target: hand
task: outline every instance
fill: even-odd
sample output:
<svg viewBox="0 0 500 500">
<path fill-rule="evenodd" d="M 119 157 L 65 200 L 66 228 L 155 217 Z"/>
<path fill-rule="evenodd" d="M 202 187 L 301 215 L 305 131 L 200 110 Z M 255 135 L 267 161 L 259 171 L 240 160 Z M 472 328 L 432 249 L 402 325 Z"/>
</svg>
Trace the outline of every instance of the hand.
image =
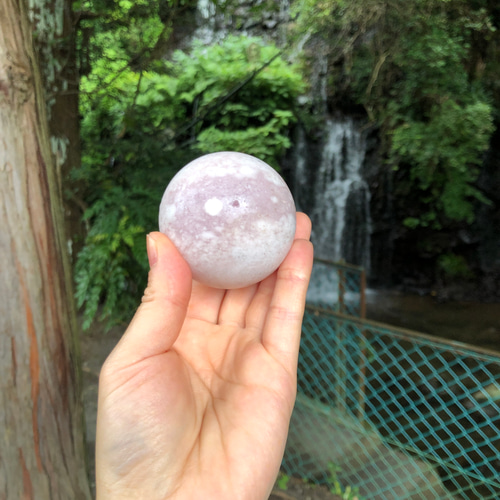
<svg viewBox="0 0 500 500">
<path fill-rule="evenodd" d="M 298 213 L 295 241 L 289 253 L 277 272 L 256 285 L 229 291 L 210 288 L 192 281 L 189 267 L 167 237 L 157 232 L 148 236 L 148 253 L 151 269 L 143 301 L 124 335 L 104 364 L 99 381 L 96 457 L 97 500 L 120 499 L 164 500 L 169 499 L 267 499 L 280 467 L 296 392 L 296 373 L 302 320 L 307 288 L 312 266 L 313 252 L 309 239 L 311 226 L 306 215 Z"/>
</svg>

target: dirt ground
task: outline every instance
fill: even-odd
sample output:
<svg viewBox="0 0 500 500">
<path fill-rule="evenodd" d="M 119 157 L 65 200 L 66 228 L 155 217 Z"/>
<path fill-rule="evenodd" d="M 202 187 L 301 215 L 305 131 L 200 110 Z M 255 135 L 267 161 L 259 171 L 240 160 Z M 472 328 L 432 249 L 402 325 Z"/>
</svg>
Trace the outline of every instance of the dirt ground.
<svg viewBox="0 0 500 500">
<path fill-rule="evenodd" d="M 281 489 L 277 484 L 268 500 L 342 500 L 341 496 L 333 494 L 325 487 L 304 482 L 303 479 L 291 477 L 286 485 L 286 489 Z M 357 500 L 357 498 L 352 496 L 349 500 Z"/>
<path fill-rule="evenodd" d="M 94 467 L 95 427 L 96 423 L 98 377 L 102 364 L 121 336 L 123 328 L 115 328 L 106 333 L 99 325 L 81 336 L 81 346 L 83 370 L 83 397 L 85 410 L 88 453 L 91 471 L 91 485 L 94 492 L 95 488 Z M 332 494 L 327 488 L 304 482 L 302 479 L 293 477 L 277 483 L 269 500 L 342 500 L 340 496 Z M 203 498 L 203 492 L 200 492 L 200 498 Z M 357 500 L 351 496 L 350 500 Z"/>
</svg>

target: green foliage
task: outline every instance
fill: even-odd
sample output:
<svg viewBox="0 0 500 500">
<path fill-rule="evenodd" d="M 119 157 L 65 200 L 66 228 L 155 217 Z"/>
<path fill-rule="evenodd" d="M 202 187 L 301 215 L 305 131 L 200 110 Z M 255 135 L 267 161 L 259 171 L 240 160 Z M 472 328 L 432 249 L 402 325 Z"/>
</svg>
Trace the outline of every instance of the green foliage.
<svg viewBox="0 0 500 500">
<path fill-rule="evenodd" d="M 255 155 L 277 167 L 283 154 L 290 145 L 287 133 L 295 119 L 293 111 L 296 97 L 305 90 L 305 86 L 298 68 L 287 63 L 274 45 L 266 44 L 259 38 L 228 36 L 222 43 L 206 47 L 196 43 L 190 55 L 179 51 L 174 56 L 177 80 L 176 94 L 184 106 L 184 117 L 189 120 L 187 125 L 177 127 L 190 133 L 191 146 L 205 153 L 228 149 L 241 151 Z"/>
<path fill-rule="evenodd" d="M 410 218 L 405 220 L 408 227 L 427 226 L 432 222 L 435 229 L 441 226 L 440 215 L 452 220 L 472 222 L 474 215 L 473 199 L 488 202 L 474 184 L 477 179 L 483 152 L 487 149 L 493 128 L 491 107 L 486 103 L 479 101 L 463 106 L 451 100 L 445 100 L 432 114 L 427 121 L 408 121 L 397 127 L 393 132 L 391 148 L 391 157 L 401 164 L 411 165 L 410 180 L 415 187 L 423 192 L 421 196 L 425 200 L 428 211 L 421 214 L 420 219 Z"/>
<path fill-rule="evenodd" d="M 333 463 L 329 463 L 329 475 L 328 480 L 329 488 L 331 493 L 339 496 L 343 500 L 364 500 L 359 495 L 359 488 L 349 486 L 343 487 L 338 479 L 338 472 L 342 469 Z M 280 472 L 276 481 L 276 484 L 279 489 L 286 491 L 288 488 L 291 477 L 283 472 Z M 309 479 L 305 478 L 302 478 L 302 482 L 314 487 L 319 485 L 316 483 L 311 483 Z"/>
<path fill-rule="evenodd" d="M 284 473 L 280 472 L 277 479 L 277 485 L 279 489 L 283 490 L 287 490 L 289 481 L 290 481 L 290 476 Z"/>
<path fill-rule="evenodd" d="M 165 49 L 172 31 L 173 23 L 190 4 L 195 4 L 195 0 L 188 1 L 168 0 L 140 0 L 136 1 L 122 0 L 80 0 L 73 3 L 76 18 L 79 22 L 77 39 L 80 59 L 80 73 L 95 80 L 101 92 L 105 92 L 106 87 L 117 73 L 131 67 L 135 69 L 148 67 L 158 56 L 159 51 Z M 105 78 L 98 82 L 104 75 L 94 72 L 94 68 L 98 64 L 110 66 Z"/>
<path fill-rule="evenodd" d="M 329 94 L 340 103 L 345 95 L 364 108 L 370 120 L 379 127 L 383 149 L 382 154 L 388 166 L 397 172 L 395 190 L 398 195 L 398 215 L 410 231 L 421 226 L 433 231 L 452 226 L 458 222 L 471 224 L 477 204 L 489 202 L 476 187 L 481 164 L 493 130 L 493 117 L 498 114 L 500 100 L 493 101 L 488 90 L 498 88 L 498 76 L 484 69 L 498 64 L 498 35 L 487 3 L 462 0 L 392 0 L 385 2 L 374 0 L 301 0 L 295 2 L 298 39 L 305 32 L 328 41 L 330 48 L 327 54 L 331 71 L 329 78 Z"/>
<path fill-rule="evenodd" d="M 85 220 L 93 219 L 93 224 L 88 234 L 85 247 L 80 253 L 75 267 L 76 297 L 78 307 L 85 305 L 83 328 L 88 329 L 101 304 L 100 318 L 108 320 L 109 326 L 123 318 L 125 311 L 134 309 L 133 295 L 144 286 L 144 281 L 141 277 L 140 268 L 145 266 L 144 258 L 145 250 L 143 228 L 132 223 L 126 206 L 120 204 L 125 198 L 122 190 L 115 187 L 106 199 L 98 200 L 85 212 Z M 138 281 L 132 279 L 139 277 Z M 130 263 L 136 263 L 133 267 Z"/>
<path fill-rule="evenodd" d="M 338 480 L 338 472 L 340 472 L 341 468 L 335 464 L 331 463 L 329 465 L 329 473 L 330 492 L 337 495 L 341 497 L 342 500 L 362 500 L 362 497 L 359 496 L 359 488 L 357 487 L 346 486 L 345 489 Z"/>
<path fill-rule="evenodd" d="M 452 253 L 448 253 L 440 256 L 437 261 L 438 273 L 446 280 L 469 279 L 473 276 L 473 274 L 466 260 L 463 256 Z"/>
<path fill-rule="evenodd" d="M 277 111 L 269 121 L 269 122 L 259 127 L 250 127 L 243 130 L 232 131 L 218 128 L 214 126 L 204 130 L 198 135 L 198 146 L 201 150 L 209 152 L 224 151 L 238 151 L 242 150 L 241 146 L 244 145 L 244 151 L 257 157 L 276 167 L 278 165 L 276 157 L 282 155 L 291 145 L 289 137 L 280 132 L 284 130 L 293 117 L 292 113 L 284 111 L 281 112 Z"/>
<path fill-rule="evenodd" d="M 171 61 L 153 60 L 145 56 L 164 34 L 158 14 L 142 12 L 125 26 L 119 23 L 114 30 L 103 27 L 95 33 L 91 72 L 81 80 L 81 101 L 82 167 L 73 172 L 73 179 L 84 187 L 77 194 L 88 207 L 84 219 L 89 228 L 84 247 L 77 259 L 75 274 L 78 306 L 83 307 L 85 328 L 97 316 L 107 318 L 109 325 L 127 318 L 143 290 L 147 274 L 144 244 L 145 233 L 156 229 L 158 209 L 163 191 L 176 170 L 198 155 L 226 149 L 242 151 L 259 157 L 277 167 L 281 157 L 290 145 L 288 131 L 295 120 L 293 110 L 295 99 L 304 88 L 300 73 L 283 59 L 276 47 L 253 37 L 227 37 L 222 43 L 206 47 L 196 42 L 190 52 L 175 51 Z M 147 5 L 142 3 L 119 2 L 120 14 Z"/>
</svg>

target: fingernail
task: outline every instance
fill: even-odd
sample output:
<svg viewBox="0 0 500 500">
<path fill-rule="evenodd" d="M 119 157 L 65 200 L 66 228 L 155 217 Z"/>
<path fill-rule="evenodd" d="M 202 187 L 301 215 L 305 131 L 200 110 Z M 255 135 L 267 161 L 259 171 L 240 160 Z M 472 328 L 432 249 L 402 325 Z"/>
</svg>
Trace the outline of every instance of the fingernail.
<svg viewBox="0 0 500 500">
<path fill-rule="evenodd" d="M 153 237 L 148 234 L 147 237 L 147 252 L 149 264 L 150 268 L 154 268 L 153 267 L 156 263 L 158 259 L 158 254 L 156 242 Z"/>
</svg>

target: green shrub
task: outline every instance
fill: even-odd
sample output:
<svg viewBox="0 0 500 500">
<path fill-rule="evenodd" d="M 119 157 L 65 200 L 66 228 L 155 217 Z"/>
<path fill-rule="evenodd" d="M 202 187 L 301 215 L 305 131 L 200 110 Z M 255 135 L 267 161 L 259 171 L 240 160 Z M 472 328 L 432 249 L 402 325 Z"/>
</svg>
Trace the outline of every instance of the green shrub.
<svg viewBox="0 0 500 500">
<path fill-rule="evenodd" d="M 438 272 L 445 280 L 453 280 L 470 279 L 473 275 L 473 274 L 466 260 L 463 256 L 450 253 L 439 256 L 437 262 Z"/>
<path fill-rule="evenodd" d="M 84 246 L 77 258 L 75 270 L 77 304 L 83 308 L 84 326 L 88 327 L 95 317 L 106 318 L 108 325 L 128 319 L 144 288 L 147 274 L 147 261 L 144 246 L 145 233 L 157 229 L 158 208 L 164 188 L 178 169 L 199 155 L 222 150 L 235 150 L 255 155 L 277 167 L 280 159 L 290 144 L 288 132 L 294 121 L 294 102 L 304 86 L 299 72 L 282 58 L 277 48 L 257 38 L 245 37 L 227 37 L 222 43 L 206 47 L 197 42 L 190 53 L 176 51 L 171 61 L 156 61 L 140 71 L 127 64 L 127 49 L 132 42 L 123 40 L 125 34 L 121 28 L 116 32 L 103 32 L 101 42 L 103 46 L 88 75 L 82 78 L 81 129 L 83 151 L 81 168 L 73 171 L 72 176 L 81 191 L 75 194 L 88 206 L 83 219 L 89 230 Z"/>
</svg>

